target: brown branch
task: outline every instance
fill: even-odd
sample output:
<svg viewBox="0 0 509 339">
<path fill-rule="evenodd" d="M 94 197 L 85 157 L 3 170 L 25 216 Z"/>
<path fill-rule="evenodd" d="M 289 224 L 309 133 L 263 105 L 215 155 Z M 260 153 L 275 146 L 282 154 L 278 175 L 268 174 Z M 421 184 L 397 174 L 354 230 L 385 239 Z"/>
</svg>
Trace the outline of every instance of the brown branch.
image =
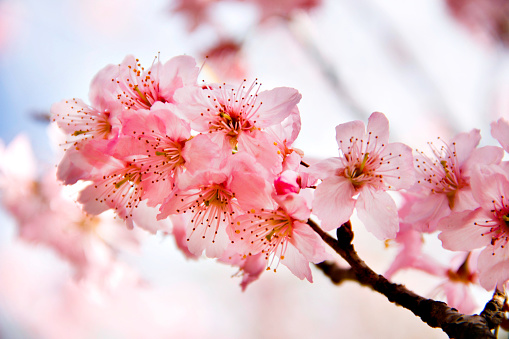
<svg viewBox="0 0 509 339">
<path fill-rule="evenodd" d="M 354 271 L 350 268 L 343 268 L 339 266 L 333 262 L 325 261 L 314 265 L 318 268 L 327 276 L 329 277 L 334 284 L 338 285 L 348 280 L 353 281 L 358 281 L 357 277 Z"/>
<path fill-rule="evenodd" d="M 359 283 L 369 286 L 374 290 L 386 296 L 388 300 L 409 310 L 421 318 L 423 322 L 434 328 L 441 328 L 450 338 L 465 339 L 488 338 L 496 338 L 491 332 L 486 318 L 480 315 L 468 315 L 462 314 L 455 309 L 448 306 L 446 303 L 424 298 L 409 290 L 402 285 L 392 283 L 382 276 L 376 273 L 359 257 L 352 244 L 353 234 L 350 222 L 345 223 L 337 231 L 338 240 L 335 239 L 321 229 L 315 222 L 310 219 L 308 223 L 320 236 L 323 240 L 349 263 Z"/>
<path fill-rule="evenodd" d="M 486 319 L 489 328 L 493 329 L 497 327 L 502 323 L 505 318 L 503 308 L 506 301 L 506 297 L 505 293 L 497 289 L 496 289 L 492 298 L 485 306 L 483 310 L 480 315 Z"/>
</svg>

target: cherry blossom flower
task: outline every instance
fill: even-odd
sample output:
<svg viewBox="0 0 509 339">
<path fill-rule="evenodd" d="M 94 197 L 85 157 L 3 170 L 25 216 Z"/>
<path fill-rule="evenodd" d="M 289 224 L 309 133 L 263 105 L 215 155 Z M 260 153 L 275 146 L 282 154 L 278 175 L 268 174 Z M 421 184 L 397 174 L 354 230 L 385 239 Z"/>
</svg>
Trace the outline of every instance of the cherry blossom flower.
<svg viewBox="0 0 509 339">
<path fill-rule="evenodd" d="M 500 286 L 509 279 L 509 253 L 507 245 L 509 237 L 508 227 L 509 203 L 509 183 L 508 174 L 500 167 L 493 165 L 479 165 L 474 170 L 471 177 L 471 184 L 473 195 L 480 207 L 472 211 L 455 212 L 440 221 L 439 227 L 442 231 L 439 236 L 445 249 L 466 251 L 478 248 L 484 248 L 479 257 L 477 265 L 479 272 L 479 278 L 481 286 L 488 290 L 493 289 L 496 285 Z"/>
<path fill-rule="evenodd" d="M 47 201 L 37 194 L 41 188 L 37 181 L 37 167 L 34 155 L 28 139 L 26 135 L 18 135 L 7 147 L 0 142 L 0 189 L 2 193 L 1 197 L 2 205 L 19 220 L 29 220 L 38 214 L 38 212 L 45 209 L 47 205 Z M 25 202 L 20 205 L 20 201 Z"/>
<path fill-rule="evenodd" d="M 292 13 L 294 13 L 299 10 L 304 11 L 308 11 L 321 5 L 321 0 L 248 0 L 251 2 L 255 3 L 259 8 L 261 12 L 261 22 L 271 17 L 276 16 L 282 17 L 288 19 Z"/>
<path fill-rule="evenodd" d="M 230 39 L 222 39 L 215 43 L 213 46 L 202 53 L 207 58 L 205 65 L 213 71 L 216 76 L 220 75 L 222 80 L 241 80 L 246 77 L 247 73 L 244 56 L 242 54 L 242 45 Z"/>
<path fill-rule="evenodd" d="M 473 313 L 477 307 L 471 286 L 478 283 L 478 276 L 476 272 L 476 263 L 479 255 L 479 251 L 474 252 L 469 252 L 466 254 L 461 254 L 451 261 L 451 267 L 447 271 L 447 280 L 438 286 L 437 289 L 442 289 L 445 293 L 449 305 L 457 309 L 461 312 L 467 314 Z"/>
<path fill-rule="evenodd" d="M 176 91 L 175 98 L 181 116 L 190 121 L 192 129 L 204 133 L 209 133 L 212 139 L 227 153 L 234 149 L 243 150 L 251 154 L 261 163 L 275 172 L 281 172 L 280 152 L 268 133 L 263 129 L 279 124 L 292 113 L 301 97 L 297 90 L 291 88 L 281 87 L 258 93 L 259 87 L 256 81 L 246 88 L 244 81 L 238 88 L 225 84 L 208 86 L 204 88 L 190 87 L 185 87 Z"/>
<path fill-rule="evenodd" d="M 472 210 L 478 207 L 477 203 L 472 196 L 469 177 L 472 165 L 483 164 L 495 164 L 500 163 L 504 152 L 499 147 L 487 146 L 480 148 L 476 148 L 480 140 L 480 131 L 476 129 L 468 133 L 460 133 L 448 144 L 444 142 L 442 146 L 436 147 L 433 143 L 429 143 L 433 155 L 433 159 L 419 151 L 415 158 L 417 174 L 417 182 L 412 191 L 418 193 L 418 198 L 414 199 L 411 211 L 404 221 L 413 225 L 415 229 L 425 232 L 435 232 L 439 220 L 454 211 Z"/>
<path fill-rule="evenodd" d="M 80 99 L 74 99 L 64 100 L 58 103 L 53 104 L 51 108 L 52 119 L 66 135 L 65 150 L 70 147 L 79 150 L 83 143 L 92 140 L 110 139 L 117 136 L 120 125 L 117 116 L 121 109 L 120 105 L 112 105 L 104 107 L 95 108 L 88 105 Z"/>
<path fill-rule="evenodd" d="M 124 108 L 131 109 L 149 109 L 156 102 L 167 102 L 172 103 L 174 94 L 177 89 L 189 85 L 195 85 L 199 71 L 194 58 L 187 56 L 178 56 L 171 59 L 164 64 L 156 62 L 152 65 L 150 69 L 146 70 L 134 56 L 128 55 L 119 66 L 109 65 L 99 72 L 94 80 L 90 96 L 96 100 L 111 101 L 118 101 Z"/>
<path fill-rule="evenodd" d="M 312 282 L 311 271 L 309 267 L 309 262 L 316 263 L 323 261 L 328 257 L 325 251 L 323 242 L 316 232 L 306 223 L 310 214 L 310 210 L 305 200 L 296 194 L 289 194 L 275 197 L 278 204 L 274 209 L 254 209 L 234 219 L 233 232 L 230 236 L 238 251 L 248 257 L 254 255 L 262 254 L 266 260 L 268 270 L 272 268 L 275 272 L 280 262 L 289 268 L 291 272 L 299 278 Z"/>
<path fill-rule="evenodd" d="M 104 172 L 102 176 L 92 178 L 91 183 L 79 193 L 78 201 L 83 204 L 84 211 L 93 215 L 97 215 L 109 209 L 114 209 L 117 215 L 126 221 L 128 228 L 133 229 L 133 210 L 138 207 L 139 203 L 143 198 L 143 191 L 140 184 L 142 175 L 140 167 L 134 164 L 111 158 L 111 170 Z"/>
<path fill-rule="evenodd" d="M 410 224 L 400 224 L 400 229 L 395 239 L 396 242 L 401 245 L 401 248 L 388 270 L 385 272 L 384 276 L 389 279 L 397 272 L 401 270 L 410 268 L 420 270 L 429 274 L 439 276 L 445 276 L 446 268 L 434 258 L 424 253 L 422 249 L 424 244 L 424 240 L 421 233 L 412 228 Z"/>
<path fill-rule="evenodd" d="M 454 17 L 469 29 L 477 36 L 484 40 L 493 40 L 508 46 L 509 43 L 508 25 L 507 18 L 509 15 L 509 2 L 502 0 L 445 0 L 447 5 Z"/>
<path fill-rule="evenodd" d="M 336 137 L 340 151 L 340 157 L 327 159 L 312 166 L 308 171 L 323 181 L 317 187 L 313 204 L 313 212 L 321 219 L 323 230 L 333 230 L 349 220 L 355 207 L 359 217 L 367 229 L 380 239 L 394 238 L 399 228 L 396 204 L 386 190 L 397 190 L 410 187 L 414 181 L 411 149 L 406 145 L 399 143 L 388 143 L 389 135 L 389 124 L 387 118 L 382 113 L 376 112 L 369 117 L 367 129 L 362 121 L 354 121 L 336 126 Z"/>
<path fill-rule="evenodd" d="M 209 7 L 220 0 L 177 0 L 175 5 L 171 10 L 176 13 L 181 13 L 188 18 L 188 31 L 194 31 L 198 27 L 208 21 Z"/>
<path fill-rule="evenodd" d="M 200 171 L 193 175 L 187 172 L 183 175 L 176 188 L 161 205 L 159 219 L 165 218 L 171 214 L 187 213 L 192 215 L 186 234 L 190 252 L 199 256 L 205 248 L 207 257 L 221 257 L 229 242 L 227 230 L 233 222 L 232 220 L 244 210 L 260 206 L 266 206 L 270 201 L 270 195 L 271 183 L 267 180 L 266 171 L 260 165 L 256 164 L 254 158 L 246 153 L 240 152 L 227 158 L 219 168 L 212 168 Z"/>
<path fill-rule="evenodd" d="M 126 159 L 140 167 L 141 171 L 140 183 L 144 191 L 144 198 L 148 199 L 150 206 L 155 206 L 162 203 L 174 186 L 177 179 L 186 169 L 192 171 L 206 167 L 212 161 L 219 150 L 210 140 L 207 136 L 201 135 L 191 138 L 191 131 L 189 125 L 172 113 L 166 104 L 156 105 L 155 104 L 150 111 L 141 109 L 134 112 L 130 111 L 124 112 L 122 119 L 123 123 L 122 131 L 123 135 L 115 147 L 114 156 L 122 159 Z"/>
</svg>

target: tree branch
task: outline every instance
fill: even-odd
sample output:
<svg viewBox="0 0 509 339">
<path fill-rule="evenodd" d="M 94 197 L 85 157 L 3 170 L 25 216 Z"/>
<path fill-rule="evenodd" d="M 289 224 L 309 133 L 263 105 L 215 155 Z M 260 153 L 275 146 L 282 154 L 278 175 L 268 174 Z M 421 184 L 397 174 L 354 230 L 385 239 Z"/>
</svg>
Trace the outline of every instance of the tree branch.
<svg viewBox="0 0 509 339">
<path fill-rule="evenodd" d="M 402 285 L 392 283 L 382 276 L 376 273 L 359 257 L 352 244 L 353 236 L 351 225 L 349 221 L 337 229 L 337 240 L 326 233 L 313 221 L 309 218 L 308 223 L 320 236 L 323 240 L 349 263 L 359 283 L 369 286 L 374 290 L 386 296 L 389 301 L 406 308 L 421 318 L 423 322 L 434 328 L 441 328 L 451 338 L 463 339 L 486 338 L 495 338 L 494 334 L 490 332 L 491 326 L 490 320 L 480 315 L 468 315 L 462 314 L 455 309 L 448 306 L 446 303 L 424 298 L 409 290 Z"/>
<path fill-rule="evenodd" d="M 339 285 L 345 281 L 349 280 L 358 282 L 357 276 L 354 271 L 350 268 L 343 268 L 339 266 L 333 262 L 325 261 L 314 265 L 318 268 L 327 276 L 329 277 L 334 284 Z"/>
</svg>

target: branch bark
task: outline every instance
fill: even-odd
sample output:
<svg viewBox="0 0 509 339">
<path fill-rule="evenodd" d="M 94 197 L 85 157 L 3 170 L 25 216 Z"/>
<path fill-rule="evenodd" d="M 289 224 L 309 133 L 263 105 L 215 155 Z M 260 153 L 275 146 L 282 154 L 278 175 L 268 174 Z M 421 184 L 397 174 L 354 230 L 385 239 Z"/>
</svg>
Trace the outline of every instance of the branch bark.
<svg viewBox="0 0 509 339">
<path fill-rule="evenodd" d="M 462 339 L 495 338 L 495 336 L 490 330 L 497 321 L 487 320 L 487 314 L 501 314 L 496 312 L 484 312 L 479 315 L 465 315 L 450 307 L 446 303 L 424 298 L 409 290 L 405 286 L 392 283 L 382 276 L 376 273 L 359 257 L 352 244 L 353 234 L 349 221 L 337 229 L 338 240 L 324 232 L 315 222 L 309 219 L 308 223 L 321 238 L 349 263 L 357 281 L 386 296 L 388 300 L 409 310 L 431 327 L 440 328 L 451 338 Z M 334 283 L 335 278 L 329 275 Z M 331 268 L 328 273 L 335 272 Z M 497 298 L 497 311 L 499 302 Z"/>
</svg>

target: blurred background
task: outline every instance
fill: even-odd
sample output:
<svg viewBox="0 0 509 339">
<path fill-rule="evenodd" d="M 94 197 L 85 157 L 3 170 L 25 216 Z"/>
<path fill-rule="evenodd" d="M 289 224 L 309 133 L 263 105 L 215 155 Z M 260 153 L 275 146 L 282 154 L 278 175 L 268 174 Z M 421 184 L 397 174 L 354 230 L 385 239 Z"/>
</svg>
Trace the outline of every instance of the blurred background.
<svg viewBox="0 0 509 339">
<path fill-rule="evenodd" d="M 119 64 L 127 54 L 133 54 L 148 68 L 159 55 L 162 62 L 181 54 L 193 55 L 201 66 L 209 55 L 200 75 L 201 79 L 224 82 L 258 78 L 264 90 L 280 86 L 296 87 L 303 95 L 300 105 L 303 127 L 295 145 L 311 158 L 337 157 L 334 125 L 357 119 L 366 120 L 372 111 L 385 112 L 391 124 L 391 139 L 418 148 L 437 137 L 450 138 L 459 132 L 479 128 L 483 137 L 481 144 L 495 144 L 490 136 L 489 122 L 508 115 L 509 60 L 507 50 L 509 39 L 509 9 L 506 1 L 484 0 L 313 0 L 236 1 L 200 0 L 44 0 L 0 0 L 0 138 L 5 149 L 20 133 L 30 139 L 38 170 L 54 168 L 61 156 L 46 118 L 53 103 L 73 97 L 87 101 L 89 83 L 97 72 L 108 64 Z M 74 276 L 72 266 L 49 246 L 21 240 L 15 219 L 7 211 L 0 209 L 0 338 L 373 338 L 447 338 L 441 330 L 431 329 L 406 310 L 389 303 L 384 297 L 350 282 L 335 287 L 320 271 L 313 269 L 314 283 L 299 280 L 283 267 L 277 273 L 266 272 L 242 293 L 235 269 L 208 259 L 187 260 L 169 237 L 140 233 L 137 248 L 117 250 L 118 273 L 111 275 L 106 287 Z M 398 248 L 379 242 L 354 221 L 355 243 L 362 258 L 378 272 L 385 272 Z M 423 295 L 440 298 L 435 289 L 441 279 L 413 271 L 398 273 L 394 279 Z M 476 289 L 479 306 L 489 300 L 490 294 Z M 434 254 L 441 244 L 432 238 L 426 250 Z M 20 157 L 29 156 L 29 151 L 17 152 Z M 446 254 L 438 259 L 448 261 L 451 255 Z"/>
</svg>

